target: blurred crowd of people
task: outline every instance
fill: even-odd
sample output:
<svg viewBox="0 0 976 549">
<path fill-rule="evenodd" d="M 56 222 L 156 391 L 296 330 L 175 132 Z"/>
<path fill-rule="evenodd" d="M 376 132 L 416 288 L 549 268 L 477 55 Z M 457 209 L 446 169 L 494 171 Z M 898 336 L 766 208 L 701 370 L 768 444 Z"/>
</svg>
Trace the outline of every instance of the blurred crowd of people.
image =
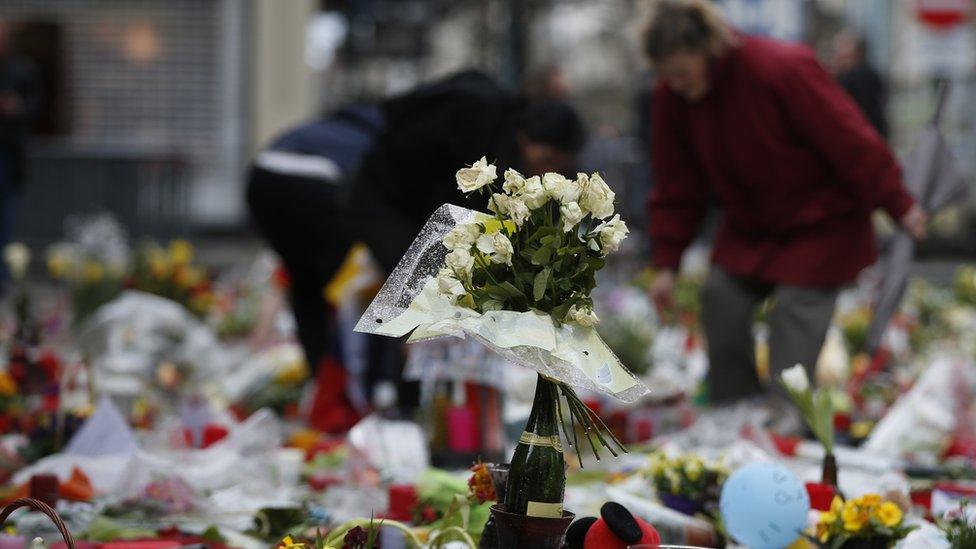
<svg viewBox="0 0 976 549">
<path fill-rule="evenodd" d="M 885 141 L 885 80 L 869 65 L 865 40 L 849 30 L 837 37 L 828 70 L 807 46 L 745 35 L 730 26 L 713 3 L 703 0 L 661 0 L 644 32 L 644 53 L 652 69 L 653 91 L 642 97 L 638 109 L 653 173 L 647 211 L 652 263 L 658 273 L 648 291 L 659 309 L 673 306 L 674 277 L 684 252 L 698 234 L 708 211 L 720 210 L 709 277 L 704 290 L 704 326 L 711 366 L 708 379 L 712 401 L 726 403 L 764 392 L 756 373 L 750 320 L 759 304 L 771 298 L 771 364 L 774 375 L 797 363 L 814 366 L 832 316 L 838 291 L 878 258 L 871 213 L 881 208 L 913 236 L 923 238 L 927 217 L 905 188 L 898 163 Z M 312 366 L 339 351 L 322 288 L 334 276 L 354 242 L 364 242 L 385 272 L 390 272 L 432 211 L 442 203 L 468 204 L 454 184 L 454 171 L 486 155 L 503 170 L 513 168 L 528 176 L 552 172 L 575 175 L 586 140 L 584 124 L 570 104 L 571 91 L 557 65 L 530 71 L 520 92 L 509 91 L 483 72 L 465 71 L 375 104 L 350 105 L 285 132 L 256 157 L 248 177 L 247 196 L 254 222 L 280 256 L 291 277 L 291 300 L 302 346 Z M 382 376 L 395 376 L 396 365 L 376 365 Z M 378 353 L 395 363 L 399 352 Z M 340 383 L 328 374 L 323 383 Z"/>
</svg>

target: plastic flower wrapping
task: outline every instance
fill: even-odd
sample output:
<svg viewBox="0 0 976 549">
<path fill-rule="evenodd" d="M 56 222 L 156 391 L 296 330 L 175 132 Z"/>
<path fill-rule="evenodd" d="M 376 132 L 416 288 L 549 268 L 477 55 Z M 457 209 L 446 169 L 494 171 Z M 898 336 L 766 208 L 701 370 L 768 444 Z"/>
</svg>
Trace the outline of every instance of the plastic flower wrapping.
<svg viewBox="0 0 976 549">
<path fill-rule="evenodd" d="M 473 338 L 508 360 L 568 385 L 613 396 L 631 403 L 649 390 L 621 364 L 597 333 L 589 292 L 594 286 L 593 275 L 602 265 L 604 255 L 616 250 L 627 229 L 618 216 L 603 221 L 612 211 L 612 192 L 597 175 L 572 181 L 554 174 L 526 179 L 510 169 L 506 174 L 505 193 L 492 194 L 488 208 L 496 211 L 494 216 L 445 203 L 434 212 L 356 326 L 357 331 L 394 337 L 410 334 L 408 343 L 448 336 Z M 587 187 L 598 187 L 592 194 L 610 195 L 610 207 L 599 205 L 585 195 Z M 482 160 L 469 170 L 495 171 Z M 486 186 L 495 179 L 486 177 Z M 596 213 L 593 206 L 604 208 Z"/>
<path fill-rule="evenodd" d="M 554 384 L 552 395 L 563 433 L 583 464 L 574 423 L 578 423 L 597 460 L 600 455 L 593 437 L 614 456 L 627 449 L 577 395 L 573 387 L 606 394 L 631 403 L 649 390 L 622 364 L 593 328 L 598 322 L 590 293 L 596 287 L 595 273 L 604 266 L 607 254 L 616 252 L 629 230 L 614 212 L 614 193 L 598 174 L 578 174 L 576 181 L 554 173 L 527 178 L 514 170 L 506 170 L 500 192 L 495 192 L 496 168 L 484 158 L 457 173 L 458 188 L 465 193 L 488 193 L 487 214 L 447 204 L 436 209 L 356 326 L 357 331 L 394 337 L 410 334 L 408 343 L 449 336 L 474 339 L 512 363 L 529 368 Z M 566 424 L 559 393 L 565 398 L 570 423 Z"/>
</svg>

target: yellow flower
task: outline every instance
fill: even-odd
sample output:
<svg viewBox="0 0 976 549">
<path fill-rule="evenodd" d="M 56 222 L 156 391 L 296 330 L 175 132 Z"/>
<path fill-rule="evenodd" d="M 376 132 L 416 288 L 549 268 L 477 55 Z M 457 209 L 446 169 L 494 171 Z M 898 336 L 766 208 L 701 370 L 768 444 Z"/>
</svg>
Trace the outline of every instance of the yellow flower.
<svg viewBox="0 0 976 549">
<path fill-rule="evenodd" d="M 894 527 L 901 523 L 903 516 L 902 510 L 894 503 L 890 501 L 883 502 L 874 511 L 875 517 L 880 523 L 887 527 Z"/>
<path fill-rule="evenodd" d="M 18 387 L 16 382 L 10 374 L 5 370 L 0 371 L 0 395 L 9 396 L 16 394 L 18 390 Z"/>
<path fill-rule="evenodd" d="M 703 468 L 703 464 L 699 460 L 695 459 L 689 459 L 684 466 L 685 473 L 691 482 L 697 481 L 701 477 Z"/>
<path fill-rule="evenodd" d="M 187 265 L 192 261 L 194 254 L 194 248 L 188 241 L 180 239 L 170 241 L 169 248 L 169 257 L 174 265 Z"/>
<path fill-rule="evenodd" d="M 860 498 L 860 505 L 863 506 L 872 507 L 880 504 L 883 500 L 881 496 L 877 494 L 866 494 Z"/>
<path fill-rule="evenodd" d="M 100 282 L 104 278 L 105 272 L 104 266 L 100 263 L 96 261 L 89 260 L 84 264 L 83 273 L 83 278 L 85 282 L 92 283 Z"/>
<path fill-rule="evenodd" d="M 285 549 L 293 548 L 294 549 L 304 549 L 307 547 L 305 543 L 297 542 L 290 536 L 286 536 L 281 542 L 278 547 Z"/>
<path fill-rule="evenodd" d="M 828 528 L 836 522 L 838 518 L 837 514 L 829 511 L 825 511 L 820 513 L 817 525 L 819 530 L 819 526 L 820 527 Z"/>
<path fill-rule="evenodd" d="M 855 501 L 847 501 L 841 515 L 844 529 L 849 532 L 859 532 L 868 522 L 869 518 L 867 513 L 861 510 Z"/>
<path fill-rule="evenodd" d="M 189 266 L 180 265 L 176 265 L 174 272 L 174 280 L 177 285 L 183 288 L 190 288 L 199 284 L 203 278 L 203 273 L 201 269 Z"/>
<path fill-rule="evenodd" d="M 291 386 L 296 385 L 304 381 L 308 375 L 308 368 L 304 359 L 290 361 L 277 367 L 274 373 L 274 379 L 278 384 Z"/>
<path fill-rule="evenodd" d="M 171 268 L 169 257 L 159 248 L 154 248 L 149 251 L 147 259 L 148 266 L 151 273 L 154 278 L 159 279 L 165 278 L 169 275 Z"/>
<path fill-rule="evenodd" d="M 839 496 L 835 495 L 831 503 L 829 511 L 835 515 L 839 515 L 843 511 L 844 505 L 844 500 Z"/>
<path fill-rule="evenodd" d="M 818 540 L 822 543 L 826 543 L 830 539 L 831 535 L 830 525 L 821 522 L 817 524 L 816 529 L 816 536 Z"/>
</svg>

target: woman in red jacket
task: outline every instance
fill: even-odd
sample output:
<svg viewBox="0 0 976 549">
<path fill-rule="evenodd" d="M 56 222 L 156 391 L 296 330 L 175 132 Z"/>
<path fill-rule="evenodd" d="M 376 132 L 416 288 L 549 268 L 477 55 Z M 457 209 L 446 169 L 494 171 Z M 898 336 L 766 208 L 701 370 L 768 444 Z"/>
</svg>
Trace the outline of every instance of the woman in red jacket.
<svg viewBox="0 0 976 549">
<path fill-rule="evenodd" d="M 663 0 L 645 32 L 645 50 L 661 77 L 652 102 L 652 163 L 656 182 L 648 204 L 654 265 L 660 270 L 649 291 L 659 309 L 671 306 L 674 275 L 685 249 L 698 233 L 706 211 L 713 202 L 723 210 L 713 247 L 711 268 L 704 290 L 702 315 L 710 363 L 708 382 L 712 402 L 724 402 L 763 392 L 756 373 L 752 324 L 755 307 L 770 297 L 774 304 L 770 313 L 770 363 L 773 375 L 797 363 L 813 368 L 832 317 L 839 288 L 854 281 L 859 272 L 878 258 L 871 220 L 872 211 L 880 207 L 917 238 L 923 237 L 926 217 L 904 187 L 899 166 L 889 149 L 850 99 L 805 46 L 736 34 L 708 0 Z"/>
</svg>

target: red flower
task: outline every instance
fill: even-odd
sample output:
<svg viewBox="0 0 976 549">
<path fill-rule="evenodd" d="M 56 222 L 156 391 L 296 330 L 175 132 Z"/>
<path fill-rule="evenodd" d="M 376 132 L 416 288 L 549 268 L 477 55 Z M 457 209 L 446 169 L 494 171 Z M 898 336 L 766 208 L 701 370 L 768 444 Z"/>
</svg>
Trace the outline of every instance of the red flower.
<svg viewBox="0 0 976 549">
<path fill-rule="evenodd" d="M 468 480 L 469 492 L 477 499 L 479 503 L 484 503 L 487 501 L 496 501 L 497 497 L 491 477 L 487 467 L 484 463 L 480 462 L 471 467 L 472 475 Z"/>
<path fill-rule="evenodd" d="M 360 526 L 357 526 L 347 532 L 343 539 L 343 549 L 367 549 L 365 546 L 369 538 L 368 532 Z"/>
</svg>

